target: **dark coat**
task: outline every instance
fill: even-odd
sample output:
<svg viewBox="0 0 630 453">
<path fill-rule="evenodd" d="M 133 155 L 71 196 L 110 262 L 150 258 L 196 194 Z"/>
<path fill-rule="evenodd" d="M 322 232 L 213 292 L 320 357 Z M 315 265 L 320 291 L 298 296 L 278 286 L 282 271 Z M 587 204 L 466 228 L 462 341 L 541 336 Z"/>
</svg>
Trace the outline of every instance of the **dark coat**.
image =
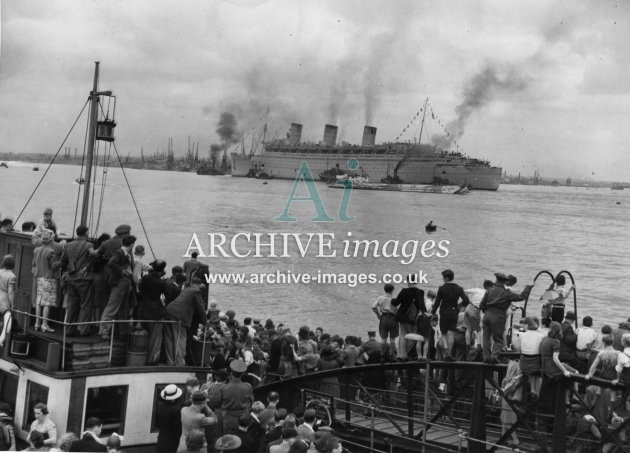
<svg viewBox="0 0 630 453">
<path fill-rule="evenodd" d="M 158 272 L 150 272 L 141 278 L 140 288 L 141 296 L 138 311 L 139 319 L 154 320 L 160 320 L 165 318 L 167 314 L 166 309 L 161 300 L 161 295 L 165 293 L 166 287 L 166 283 L 162 279 Z"/>
<path fill-rule="evenodd" d="M 173 402 L 169 402 L 161 399 L 158 401 L 157 414 L 157 426 L 159 431 L 156 448 L 156 453 L 172 453 L 177 450 L 181 435 L 182 428 L 181 419 L 181 410 L 182 406 L 179 401 Z"/>
<path fill-rule="evenodd" d="M 73 443 L 70 449 L 71 452 L 107 452 L 107 447 L 95 441 L 93 437 L 89 434 L 85 434 L 81 439 Z"/>
<path fill-rule="evenodd" d="M 191 327 L 193 318 L 196 313 L 200 322 L 204 324 L 206 323 L 206 314 L 203 302 L 201 291 L 199 287 L 195 285 L 191 285 L 183 290 L 176 299 L 169 304 L 166 308 L 170 316 L 184 324 L 187 328 Z"/>
<path fill-rule="evenodd" d="M 265 432 L 260 423 L 260 422 L 250 415 L 250 425 L 248 426 L 247 433 L 251 442 L 250 447 L 252 453 L 260 452 L 264 445 L 263 443 Z"/>
<path fill-rule="evenodd" d="M 131 255 L 126 254 L 121 248 L 114 252 L 106 266 L 109 271 L 109 278 L 108 283 L 112 286 L 116 286 L 121 278 L 131 278 L 131 275 L 126 275 L 123 270 L 127 269 L 131 273 L 132 263 Z"/>
<path fill-rule="evenodd" d="M 403 288 L 395 299 L 392 299 L 391 304 L 396 307 L 398 307 L 397 312 L 400 316 L 405 316 L 407 319 L 403 322 L 415 323 L 415 319 L 408 319 L 407 314 L 409 309 L 412 304 L 415 306 L 417 314 L 426 313 L 426 308 L 424 295 L 424 291 L 416 287 L 410 287 L 408 288 Z"/>
</svg>

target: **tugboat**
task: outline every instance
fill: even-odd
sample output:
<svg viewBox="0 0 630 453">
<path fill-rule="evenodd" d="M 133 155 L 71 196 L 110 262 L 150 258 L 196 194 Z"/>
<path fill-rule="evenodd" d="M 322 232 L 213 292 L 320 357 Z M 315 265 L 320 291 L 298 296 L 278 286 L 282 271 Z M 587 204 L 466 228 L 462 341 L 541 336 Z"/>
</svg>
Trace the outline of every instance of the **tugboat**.
<svg viewBox="0 0 630 453">
<path fill-rule="evenodd" d="M 185 383 L 187 379 L 206 372 L 207 368 L 191 366 L 162 366 L 146 365 L 146 331 L 134 331 L 127 335 L 122 333 L 123 321 L 114 321 L 112 338 L 107 342 L 98 335 L 83 337 L 65 335 L 69 328 L 77 325 L 54 320 L 54 315 L 49 319 L 54 332 L 41 332 L 34 328 L 36 316 L 32 312 L 32 303 L 34 299 L 31 266 L 35 246 L 32 233 L 0 232 L 0 257 L 9 253 L 15 257 L 17 282 L 14 304 L 11 310 L 12 328 L 0 350 L 0 398 L 11 407 L 16 437 L 25 442 L 34 417 L 33 406 L 38 403 L 46 404 L 59 433 L 71 432 L 80 435 L 88 418 L 97 417 L 104 421 L 101 436 L 108 436 L 114 432 L 124 435 L 124 449 L 128 452 L 154 452 L 157 439 L 156 408 L 160 392 L 169 384 L 175 384 L 185 392 Z M 96 140 L 113 142 L 114 121 L 99 114 L 98 105 L 106 98 L 115 103 L 111 91 L 98 91 L 99 63 L 96 61 L 93 87 L 89 96 L 91 109 L 84 181 L 78 190 L 83 192 L 83 203 L 80 209 L 80 223 L 87 224 L 93 210 L 99 208 L 90 206 L 92 175 Z"/>
<path fill-rule="evenodd" d="M 258 165 L 256 165 L 250 169 L 245 176 L 249 178 L 254 178 L 258 179 L 269 180 L 274 179 L 274 176 L 266 172 L 265 169 L 264 164 L 261 164 L 259 168 Z"/>
</svg>

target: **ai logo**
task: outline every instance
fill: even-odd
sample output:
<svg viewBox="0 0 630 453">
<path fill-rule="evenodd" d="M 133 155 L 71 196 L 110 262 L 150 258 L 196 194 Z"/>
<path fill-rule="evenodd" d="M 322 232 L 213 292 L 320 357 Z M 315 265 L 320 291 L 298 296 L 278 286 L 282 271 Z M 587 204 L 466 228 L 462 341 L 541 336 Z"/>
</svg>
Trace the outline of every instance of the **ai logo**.
<svg viewBox="0 0 630 453">
<path fill-rule="evenodd" d="M 328 215 L 325 209 L 307 161 L 303 161 L 296 177 L 282 214 L 273 220 L 277 222 L 294 222 L 298 219 L 289 215 L 289 212 L 292 202 L 310 201 L 315 208 L 317 215 L 310 220 L 313 222 L 335 222 L 334 218 Z M 353 185 L 352 181 L 348 178 L 335 182 L 344 186 L 342 197 L 338 210 L 338 221 L 343 222 L 354 221 L 354 217 L 348 216 L 347 211 Z M 305 183 L 309 196 L 307 197 L 299 197 L 295 195 L 301 180 Z M 348 169 L 353 172 L 359 169 L 359 161 L 353 158 L 348 160 L 347 165 Z"/>
</svg>

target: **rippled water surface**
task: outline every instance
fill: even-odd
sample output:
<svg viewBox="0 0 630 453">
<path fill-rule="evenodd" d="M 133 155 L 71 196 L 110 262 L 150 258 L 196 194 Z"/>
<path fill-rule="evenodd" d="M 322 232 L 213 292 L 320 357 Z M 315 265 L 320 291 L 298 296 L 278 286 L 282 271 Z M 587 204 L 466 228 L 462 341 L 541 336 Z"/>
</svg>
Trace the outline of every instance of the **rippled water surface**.
<svg viewBox="0 0 630 453">
<path fill-rule="evenodd" d="M 309 219 L 316 214 L 311 203 L 294 203 L 290 212 L 298 220 L 293 223 L 277 223 L 273 219 L 281 214 L 293 185 L 292 181 L 273 180 L 264 185 L 262 181 L 241 178 L 200 176 L 190 173 L 126 170 L 130 184 L 155 255 L 166 260 L 170 266 L 182 263 L 193 233 L 198 233 L 203 248 L 208 251 L 208 232 L 223 233 L 229 241 L 235 233 L 301 233 L 306 243 L 308 233 L 334 233 L 331 247 L 339 252 L 336 258 L 316 257 L 318 241 L 314 239 L 303 259 L 294 243 L 289 242 L 289 258 L 203 258 L 213 272 L 262 272 L 289 271 L 314 275 L 318 272 L 375 273 L 407 273 L 421 270 L 428 275 L 428 289 L 439 287 L 442 269 L 453 268 L 458 283 L 465 287 L 476 287 L 499 271 L 516 275 L 519 289 L 544 268 L 556 273 L 565 268 L 573 274 L 577 286 L 579 316 L 592 315 L 596 324 L 616 323 L 630 316 L 630 302 L 626 294 L 630 264 L 630 190 L 620 191 L 565 187 L 503 186 L 496 192 L 473 192 L 464 196 L 358 191 L 352 194 L 347 213 L 356 219 L 349 222 L 312 223 Z M 222 309 L 234 308 L 238 317 L 251 316 L 283 321 L 293 327 L 303 324 L 322 326 L 333 333 L 361 335 L 378 324 L 369 306 L 381 292 L 382 284 L 360 284 L 356 286 L 313 284 L 274 284 L 211 285 L 210 293 Z M 45 206 L 53 207 L 60 231 L 70 233 L 73 225 L 80 168 L 54 164 L 18 222 L 40 219 Z M 448 241 L 448 256 L 424 258 L 419 255 L 410 265 L 400 264 L 400 258 L 367 257 L 349 258 L 340 257 L 349 231 L 354 239 L 379 240 L 382 246 L 387 240 Z M 107 175 L 99 232 L 112 232 L 117 224 L 130 223 L 141 244 L 148 244 L 120 170 L 111 169 Z M 33 172 L 31 164 L 9 163 L 9 169 L 0 168 L 0 215 L 16 218 L 47 166 L 39 165 L 41 171 Z M 336 217 L 342 192 L 317 182 L 317 187 L 328 215 Z M 541 276 L 532 296 L 537 299 L 550 281 Z M 430 235 L 423 230 L 429 219 L 443 228 Z M 241 253 L 256 249 L 242 240 L 238 242 Z M 102 185 L 97 185 L 93 194 L 98 206 Z M 307 195 L 303 182 L 296 194 Z M 267 255 L 270 247 L 262 247 L 262 254 Z M 96 214 L 91 225 L 96 226 Z"/>
</svg>

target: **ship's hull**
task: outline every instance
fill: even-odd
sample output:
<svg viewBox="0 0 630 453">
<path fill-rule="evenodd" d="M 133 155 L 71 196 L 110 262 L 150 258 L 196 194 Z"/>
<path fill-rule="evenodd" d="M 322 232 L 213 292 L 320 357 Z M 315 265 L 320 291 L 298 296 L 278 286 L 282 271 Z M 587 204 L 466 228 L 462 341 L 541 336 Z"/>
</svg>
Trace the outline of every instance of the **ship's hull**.
<svg viewBox="0 0 630 453">
<path fill-rule="evenodd" d="M 279 179 L 295 179 L 303 162 L 307 161 L 313 179 L 317 181 L 320 173 L 337 167 L 342 171 L 347 171 L 347 161 L 351 158 L 357 159 L 360 166 L 356 173 L 367 175 L 371 181 L 380 181 L 384 178 L 393 176 L 396 168 L 399 179 L 407 184 L 432 184 L 438 179 L 453 185 L 469 185 L 472 190 L 498 190 L 500 183 L 502 168 L 470 163 L 462 160 L 450 160 L 444 158 L 413 156 L 405 158 L 399 153 L 374 154 L 357 152 L 358 153 L 331 154 L 307 152 L 268 152 L 261 156 L 245 156 L 233 154 L 232 176 L 245 176 L 253 168 L 263 166 L 265 172 Z"/>
</svg>

